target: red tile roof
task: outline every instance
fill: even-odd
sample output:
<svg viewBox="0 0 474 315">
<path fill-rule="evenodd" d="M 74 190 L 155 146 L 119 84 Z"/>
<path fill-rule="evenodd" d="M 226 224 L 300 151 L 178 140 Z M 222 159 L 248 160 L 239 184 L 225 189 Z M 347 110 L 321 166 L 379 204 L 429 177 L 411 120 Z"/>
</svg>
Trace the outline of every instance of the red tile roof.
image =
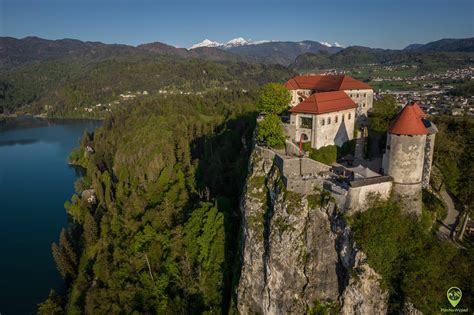
<svg viewBox="0 0 474 315">
<path fill-rule="evenodd" d="M 357 107 L 353 100 L 343 91 L 334 91 L 328 92 L 315 93 L 310 96 L 305 100 L 289 110 L 290 112 L 295 113 L 299 113 L 320 114 L 355 108 Z"/>
<path fill-rule="evenodd" d="M 290 90 L 299 89 L 307 89 L 319 91 L 335 91 L 344 90 L 367 89 L 372 89 L 370 86 L 364 83 L 349 76 L 345 75 L 303 75 L 299 76 L 296 76 L 285 83 L 285 87 Z"/>
<path fill-rule="evenodd" d="M 406 105 L 407 106 L 412 106 L 415 112 L 419 117 L 423 118 L 427 116 L 427 115 L 421 108 L 417 102 L 412 102 Z"/>
<path fill-rule="evenodd" d="M 428 131 L 424 124 L 422 120 L 423 116 L 420 115 L 420 111 L 424 114 L 420 107 L 416 105 L 411 104 L 404 107 L 398 115 L 396 119 L 389 128 L 388 132 L 392 134 L 403 135 L 424 135 L 428 134 Z"/>
</svg>

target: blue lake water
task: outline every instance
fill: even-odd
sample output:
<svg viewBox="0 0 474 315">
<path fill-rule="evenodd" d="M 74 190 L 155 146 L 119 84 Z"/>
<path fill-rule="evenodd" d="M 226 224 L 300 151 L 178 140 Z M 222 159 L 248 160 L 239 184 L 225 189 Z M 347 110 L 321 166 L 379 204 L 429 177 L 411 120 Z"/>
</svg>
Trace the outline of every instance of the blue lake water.
<svg viewBox="0 0 474 315">
<path fill-rule="evenodd" d="M 51 287 L 59 291 L 64 290 L 62 280 L 57 271 L 51 253 L 51 244 L 58 241 L 60 230 L 67 225 L 67 216 L 63 205 L 74 193 L 73 183 L 79 175 L 75 169 L 67 164 L 67 158 L 71 150 L 76 147 L 85 129 L 92 130 L 100 125 L 100 121 L 68 120 L 57 120 L 51 121 L 29 118 L 20 118 L 0 123 L 0 315 L 19 314 L 35 314 L 37 304 L 43 301 L 48 294 Z"/>
</svg>

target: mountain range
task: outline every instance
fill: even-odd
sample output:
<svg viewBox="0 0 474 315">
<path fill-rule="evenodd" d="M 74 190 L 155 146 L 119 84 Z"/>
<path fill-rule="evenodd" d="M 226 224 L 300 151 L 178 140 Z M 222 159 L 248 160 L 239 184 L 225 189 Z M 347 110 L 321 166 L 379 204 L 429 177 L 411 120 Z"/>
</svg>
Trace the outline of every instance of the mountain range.
<svg viewBox="0 0 474 315">
<path fill-rule="evenodd" d="M 473 38 L 459 39 L 443 39 L 427 43 L 428 44 L 412 44 L 404 48 L 404 50 L 425 51 L 445 51 L 468 52 L 474 52 L 474 36 Z"/>
<path fill-rule="evenodd" d="M 255 41 L 250 39 L 246 39 L 239 37 L 231 40 L 227 42 L 223 43 L 206 39 L 196 44 L 192 45 L 189 49 L 193 49 L 201 47 L 217 47 L 225 49 L 229 49 L 234 47 L 243 46 L 253 45 L 257 45 L 270 42 L 279 42 L 274 40 L 263 40 Z M 336 47 L 343 48 L 343 46 L 336 42 L 333 44 L 324 41 L 318 43 L 328 47 Z"/>
<path fill-rule="evenodd" d="M 412 44 L 401 50 L 392 50 L 355 46 L 343 47 L 336 43 L 332 45 L 327 43 L 307 40 L 298 42 L 286 41 L 254 41 L 237 38 L 225 43 L 221 43 L 207 40 L 193 46 L 189 49 L 176 47 L 159 42 L 148 43 L 136 46 L 117 44 L 106 44 L 99 42 L 85 42 L 73 39 L 48 40 L 35 37 L 28 37 L 21 39 L 9 37 L 0 37 L 0 67 L 7 68 L 15 67 L 27 63 L 51 60 L 63 58 L 85 58 L 95 61 L 115 57 L 122 57 L 134 55 L 168 55 L 186 58 L 197 58 L 223 62 L 229 61 L 236 62 L 279 64 L 286 66 L 302 64 L 302 60 L 318 59 L 317 63 L 326 59 L 330 58 L 335 62 L 342 59 L 350 63 L 365 62 L 376 62 L 411 53 L 440 52 L 474 52 L 474 38 L 458 39 L 443 39 L 425 44 Z"/>
</svg>

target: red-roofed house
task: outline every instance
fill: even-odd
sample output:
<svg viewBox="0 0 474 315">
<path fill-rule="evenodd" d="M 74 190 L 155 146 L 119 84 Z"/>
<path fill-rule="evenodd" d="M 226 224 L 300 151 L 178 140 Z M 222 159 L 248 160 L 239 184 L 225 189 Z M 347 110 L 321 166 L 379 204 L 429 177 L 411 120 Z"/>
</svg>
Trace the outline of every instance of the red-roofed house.
<svg viewBox="0 0 474 315">
<path fill-rule="evenodd" d="M 296 76 L 285 83 L 285 87 L 290 90 L 292 98 L 290 105 L 295 106 L 301 102 L 307 97 L 314 93 L 317 93 L 333 91 L 344 91 L 357 105 L 357 115 L 360 116 L 367 115 L 367 111 L 372 108 L 373 102 L 373 89 L 368 85 L 347 75 L 299 75 L 301 76 Z"/>
<path fill-rule="evenodd" d="M 301 140 L 304 142 L 311 142 L 311 147 L 318 149 L 327 145 L 335 145 L 342 146 L 343 143 L 353 138 L 354 131 L 356 110 L 357 106 L 353 100 L 343 91 L 334 91 L 328 92 L 314 93 L 298 104 L 289 110 L 291 114 L 290 121 L 291 130 L 290 135 L 295 143 Z"/>
</svg>

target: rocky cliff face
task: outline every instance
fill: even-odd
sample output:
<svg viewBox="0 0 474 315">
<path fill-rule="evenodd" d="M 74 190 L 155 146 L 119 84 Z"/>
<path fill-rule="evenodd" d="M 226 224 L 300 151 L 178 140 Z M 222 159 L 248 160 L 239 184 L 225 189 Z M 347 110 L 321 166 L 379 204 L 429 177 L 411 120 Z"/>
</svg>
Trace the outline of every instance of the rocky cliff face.
<svg viewBox="0 0 474 315">
<path fill-rule="evenodd" d="M 358 253 L 354 248 L 350 231 L 327 194 L 317 189 L 312 193 L 303 195 L 287 190 L 282 182 L 280 171 L 274 164 L 272 159 L 254 151 L 251 157 L 247 182 L 241 206 L 243 213 L 243 238 L 241 278 L 237 290 L 237 306 L 241 314 L 304 314 L 317 303 L 325 305 L 346 314 L 383 314 L 387 308 L 387 294 L 379 287 L 379 277 L 366 263 L 362 253 Z"/>
</svg>

